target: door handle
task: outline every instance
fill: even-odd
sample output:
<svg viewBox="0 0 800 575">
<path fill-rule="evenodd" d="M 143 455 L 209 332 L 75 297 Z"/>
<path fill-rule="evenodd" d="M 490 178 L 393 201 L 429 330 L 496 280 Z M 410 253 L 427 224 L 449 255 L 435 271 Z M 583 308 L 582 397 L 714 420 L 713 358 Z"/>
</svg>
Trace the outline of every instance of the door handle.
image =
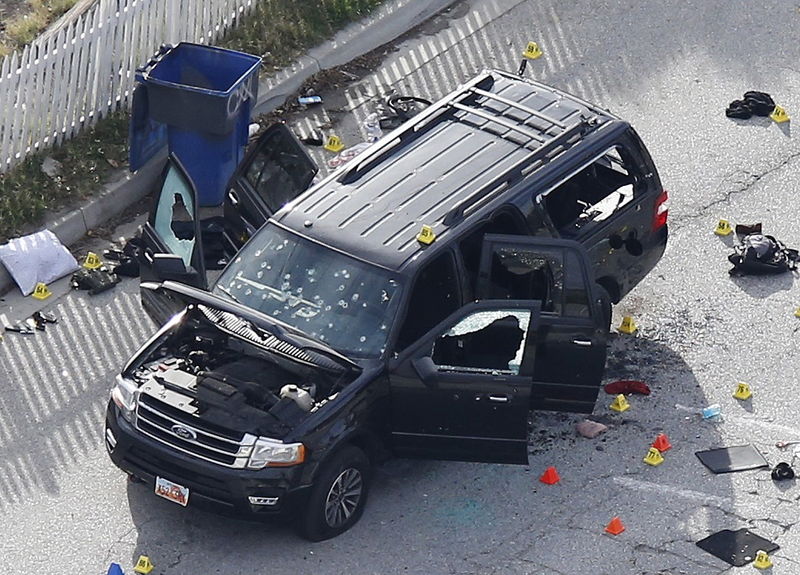
<svg viewBox="0 0 800 575">
<path fill-rule="evenodd" d="M 144 256 L 147 262 L 151 265 L 154 263 L 154 260 L 152 251 L 148 248 L 144 250 Z"/>
<path fill-rule="evenodd" d="M 505 403 L 509 402 L 509 397 L 506 395 L 496 395 L 490 394 L 488 397 L 489 401 L 500 403 Z"/>
<path fill-rule="evenodd" d="M 239 200 L 237 195 L 233 190 L 229 190 L 227 195 L 232 205 L 237 206 L 239 202 Z"/>
<path fill-rule="evenodd" d="M 572 343 L 577 345 L 579 346 L 588 347 L 592 345 L 592 342 L 589 340 L 579 340 L 575 339 Z"/>
</svg>

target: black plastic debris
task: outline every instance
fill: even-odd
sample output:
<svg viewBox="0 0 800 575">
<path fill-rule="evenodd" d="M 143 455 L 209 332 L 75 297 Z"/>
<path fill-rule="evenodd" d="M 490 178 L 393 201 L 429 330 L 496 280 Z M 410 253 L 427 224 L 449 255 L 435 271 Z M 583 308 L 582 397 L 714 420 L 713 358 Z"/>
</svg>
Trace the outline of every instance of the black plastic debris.
<svg viewBox="0 0 800 575">
<path fill-rule="evenodd" d="M 771 474 L 772 479 L 776 481 L 790 480 L 795 478 L 795 473 L 789 463 L 784 462 L 780 462 L 772 469 Z"/>
<path fill-rule="evenodd" d="M 751 562 L 755 559 L 757 551 L 762 550 L 769 554 L 779 549 L 778 545 L 753 533 L 747 529 L 743 528 L 736 531 L 728 530 L 721 530 L 695 543 L 698 547 L 733 566 L 743 566 Z"/>
<path fill-rule="evenodd" d="M 770 95 L 764 92 L 754 91 L 748 91 L 743 95 L 743 99 L 731 101 L 726 110 L 726 116 L 731 118 L 748 119 L 754 115 L 761 116 L 769 116 L 773 111 L 775 107 L 775 103 Z"/>
<path fill-rule="evenodd" d="M 715 474 L 732 472 L 763 468 L 769 468 L 769 464 L 761 453 L 751 444 L 747 445 L 727 447 L 695 452 L 695 454 L 704 465 Z"/>
<path fill-rule="evenodd" d="M 431 101 L 420 97 L 401 95 L 396 95 L 388 98 L 386 102 L 389 112 L 382 115 L 379 119 L 379 125 L 382 130 L 392 130 L 420 112 L 425 108 L 431 105 Z"/>
<path fill-rule="evenodd" d="M 29 324 L 25 322 L 22 322 L 11 325 L 5 325 L 5 331 L 18 333 L 24 335 L 29 335 L 34 334 L 34 328 Z"/>
<path fill-rule="evenodd" d="M 734 252 L 728 256 L 728 260 L 734 266 L 728 273 L 733 276 L 777 274 L 797 269 L 797 263 L 800 258 L 800 253 L 795 249 L 789 248 L 781 241 L 772 236 L 759 233 L 748 233 L 733 248 Z"/>
<path fill-rule="evenodd" d="M 118 276 L 109 272 L 106 268 L 90 269 L 83 268 L 74 274 L 71 279 L 71 284 L 73 288 L 81 290 L 88 290 L 90 295 L 95 295 L 113 288 L 120 280 Z"/>
</svg>

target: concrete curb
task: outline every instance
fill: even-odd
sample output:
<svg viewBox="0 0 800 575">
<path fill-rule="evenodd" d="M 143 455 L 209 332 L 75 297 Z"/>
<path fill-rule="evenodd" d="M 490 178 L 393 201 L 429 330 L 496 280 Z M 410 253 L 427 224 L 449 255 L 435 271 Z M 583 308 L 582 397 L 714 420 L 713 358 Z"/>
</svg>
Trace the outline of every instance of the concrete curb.
<svg viewBox="0 0 800 575">
<path fill-rule="evenodd" d="M 313 49 L 290 66 L 278 72 L 275 76 L 262 80 L 259 85 L 259 98 L 253 110 L 253 116 L 268 113 L 284 103 L 287 98 L 296 92 L 308 78 L 322 70 L 341 65 L 395 39 L 456 2 L 456 0 L 394 0 L 385 4 L 373 15 L 342 30 L 330 41 Z M 88 231 L 104 223 L 147 195 L 154 184 L 163 164 L 164 156 L 159 156 L 132 175 L 126 170 L 119 171 L 112 182 L 104 185 L 102 191 L 82 206 L 62 215 L 55 215 L 42 228 L 50 229 L 66 245 L 72 245 L 84 237 Z M 5 293 L 16 286 L 5 267 L 0 265 L 0 293 Z"/>
</svg>

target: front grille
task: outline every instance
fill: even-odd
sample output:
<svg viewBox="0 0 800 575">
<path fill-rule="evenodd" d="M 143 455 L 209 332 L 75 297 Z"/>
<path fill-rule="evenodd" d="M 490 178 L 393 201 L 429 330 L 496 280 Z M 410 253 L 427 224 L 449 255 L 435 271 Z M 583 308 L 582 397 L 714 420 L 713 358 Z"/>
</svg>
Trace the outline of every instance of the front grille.
<svg viewBox="0 0 800 575">
<path fill-rule="evenodd" d="M 139 397 L 136 414 L 136 426 L 139 431 L 151 438 L 189 455 L 226 467 L 240 469 L 245 467 L 256 437 L 250 434 L 242 434 L 211 425 L 190 414 L 186 413 L 144 392 Z M 177 435 L 171 430 L 174 425 L 179 425 L 194 432 L 195 438 L 185 438 Z"/>
</svg>

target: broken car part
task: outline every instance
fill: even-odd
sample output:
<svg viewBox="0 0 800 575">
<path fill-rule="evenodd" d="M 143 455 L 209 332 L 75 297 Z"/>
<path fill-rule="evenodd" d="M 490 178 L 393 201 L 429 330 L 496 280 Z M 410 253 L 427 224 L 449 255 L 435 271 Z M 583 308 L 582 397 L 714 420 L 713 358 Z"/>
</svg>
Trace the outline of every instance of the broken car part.
<svg viewBox="0 0 800 575">
<path fill-rule="evenodd" d="M 727 447 L 703 451 L 694 452 L 695 454 L 702 463 L 710 470 L 716 474 L 763 468 L 769 468 L 769 464 L 761 453 L 752 445 L 749 444 L 740 446 Z"/>
<path fill-rule="evenodd" d="M 741 567 L 755 560 L 756 552 L 760 550 L 771 553 L 781 548 L 776 544 L 755 534 L 745 528 L 735 531 L 726 529 L 717 532 L 695 543 L 697 546 L 732 566 Z"/>
</svg>

